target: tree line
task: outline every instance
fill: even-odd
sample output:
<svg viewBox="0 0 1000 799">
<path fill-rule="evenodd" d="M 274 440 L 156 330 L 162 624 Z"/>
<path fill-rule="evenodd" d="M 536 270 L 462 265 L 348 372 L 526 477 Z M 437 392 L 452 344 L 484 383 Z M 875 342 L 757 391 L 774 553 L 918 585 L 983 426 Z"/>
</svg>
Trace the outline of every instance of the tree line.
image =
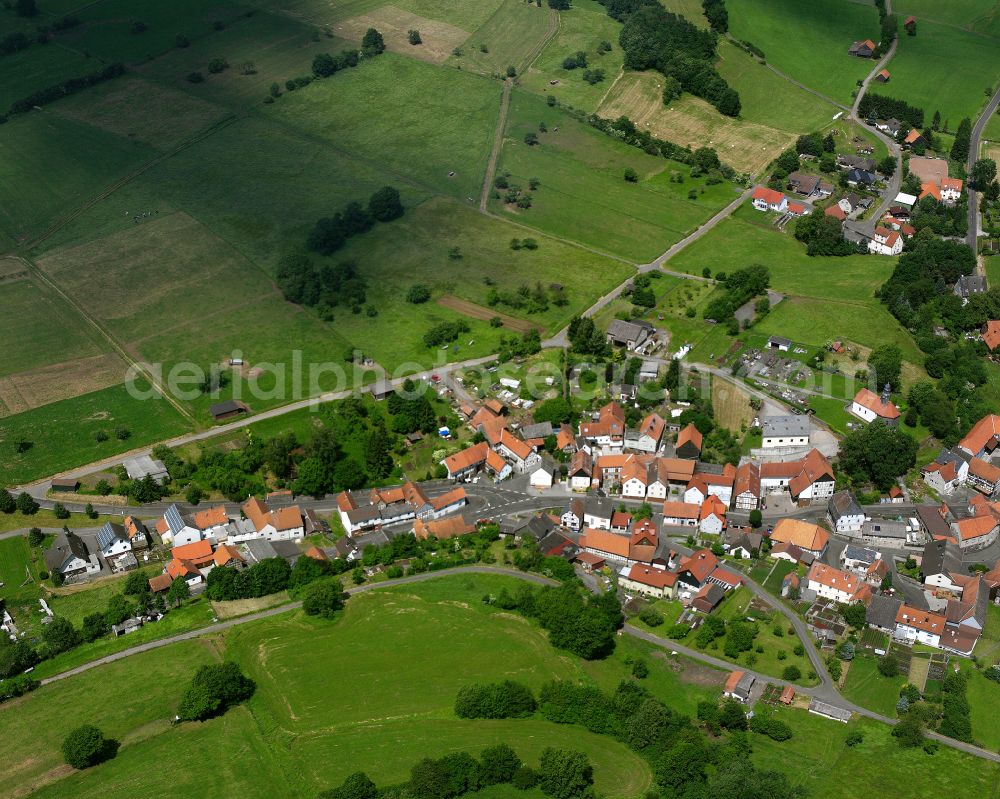
<svg viewBox="0 0 1000 799">
<path fill-rule="evenodd" d="M 625 54 L 625 68 L 637 70 L 656 69 L 665 77 L 664 102 L 670 102 L 685 91 L 707 100 L 722 114 L 734 117 L 739 115 L 741 108 L 740 96 L 721 76 L 715 68 L 717 34 L 713 31 L 702 30 L 681 16 L 668 12 L 655 0 L 602 0 L 609 15 L 625 24 L 618 39 Z"/>
<path fill-rule="evenodd" d="M 307 239 L 308 249 L 321 255 L 328 256 L 340 249 L 350 237 L 370 230 L 376 222 L 389 222 L 401 217 L 404 211 L 398 190 L 390 186 L 385 186 L 372 194 L 366 207 L 355 201 L 348 203 L 343 209 L 332 216 L 319 219 L 315 224 Z"/>
<path fill-rule="evenodd" d="M 895 118 L 908 124 L 914 128 L 922 128 L 924 121 L 924 110 L 911 105 L 905 101 L 900 99 L 877 94 L 869 91 L 865 93 L 859 105 L 858 114 L 864 118 L 888 119 Z"/>
<path fill-rule="evenodd" d="M 538 787 L 543 794 L 554 799 L 572 799 L 592 795 L 593 769 L 584 753 L 547 747 L 541 752 L 538 769 L 528 767 L 508 744 L 500 743 L 482 750 L 478 760 L 467 752 L 455 752 L 439 758 L 423 758 L 411 768 L 409 780 L 405 784 L 379 789 L 363 771 L 351 774 L 337 787 L 321 793 L 317 799 L 452 799 L 496 785 L 509 784 L 522 791 Z"/>
<path fill-rule="evenodd" d="M 126 70 L 124 65 L 120 63 L 114 63 L 86 75 L 68 79 L 60 83 L 35 92 L 15 102 L 9 107 L 8 116 L 24 113 L 37 106 L 44 106 L 64 97 L 71 95 L 90 87 L 123 75 Z M 0 122 L 6 121 L 7 117 L 0 115 Z"/>
<path fill-rule="evenodd" d="M 736 310 L 751 299 L 765 293 L 770 284 L 769 270 L 764 265 L 754 264 L 748 267 L 729 273 L 722 284 L 723 290 L 721 295 L 707 303 L 703 311 L 703 318 L 721 322 L 731 320 L 735 322 L 734 314 Z"/>
<path fill-rule="evenodd" d="M 752 746 L 746 731 L 750 727 L 743 707 L 731 699 L 720 707 L 707 702 L 699 705 L 699 721 L 704 714 L 703 728 L 714 736 L 709 738 L 688 717 L 674 711 L 634 681 L 623 681 L 612 695 L 595 687 L 564 681 L 552 681 L 543 686 L 539 695 L 539 714 L 556 724 L 577 724 L 597 734 L 614 737 L 648 761 L 661 795 L 698 799 L 709 796 L 719 799 L 745 799 L 749 797 L 767 797 L 771 799 L 794 799 L 803 795 L 799 786 L 792 786 L 784 774 L 756 769 L 750 759 Z M 766 719 L 756 724 L 756 731 L 781 741 L 791 736 L 790 729 L 761 706 L 755 711 Z M 721 727 L 729 730 L 726 739 L 717 738 Z"/>
</svg>

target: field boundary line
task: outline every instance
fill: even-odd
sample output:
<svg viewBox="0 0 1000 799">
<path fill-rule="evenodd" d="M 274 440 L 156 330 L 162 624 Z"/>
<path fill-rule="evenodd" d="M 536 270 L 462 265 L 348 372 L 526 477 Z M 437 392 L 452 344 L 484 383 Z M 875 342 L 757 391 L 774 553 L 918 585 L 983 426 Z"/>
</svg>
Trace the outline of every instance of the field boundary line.
<svg viewBox="0 0 1000 799">
<path fill-rule="evenodd" d="M 558 12 L 551 8 L 547 8 L 549 16 L 546 32 L 526 56 L 522 63 L 518 65 L 518 75 L 526 73 L 547 45 L 554 37 L 558 31 L 561 24 Z"/>
<path fill-rule="evenodd" d="M 509 108 L 510 96 L 513 83 L 512 79 L 508 78 L 504 82 L 502 90 L 498 118 L 495 129 L 492 149 L 488 160 L 479 202 L 479 212 L 486 215 L 490 190 L 492 186 L 500 153 L 502 148 Z"/>
<path fill-rule="evenodd" d="M 68 293 L 61 288 L 57 283 L 38 266 L 24 257 L 16 256 L 29 267 L 30 271 L 72 308 L 92 327 L 106 340 L 125 362 L 150 382 L 160 395 L 175 408 L 182 417 L 189 421 L 196 431 L 200 427 L 192 414 L 178 402 L 146 368 L 130 355 L 126 348 L 122 345 L 88 312 Z"/>
<path fill-rule="evenodd" d="M 241 118 L 235 114 L 224 118 L 189 138 L 170 151 L 162 153 L 116 181 L 96 196 L 87 201 L 69 214 L 56 222 L 39 236 L 23 245 L 22 250 L 31 250 L 43 243 L 72 221 L 148 170 L 219 131 Z"/>
</svg>

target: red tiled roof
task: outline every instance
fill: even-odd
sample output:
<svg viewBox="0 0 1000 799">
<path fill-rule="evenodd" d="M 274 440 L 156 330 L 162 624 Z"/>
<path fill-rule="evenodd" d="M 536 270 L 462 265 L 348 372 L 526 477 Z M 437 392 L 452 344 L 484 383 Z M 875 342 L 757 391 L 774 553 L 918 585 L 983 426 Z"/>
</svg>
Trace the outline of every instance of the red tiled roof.
<svg viewBox="0 0 1000 799">
<path fill-rule="evenodd" d="M 904 604 L 899 607 L 896 617 L 896 623 L 910 626 L 922 631 L 939 635 L 943 633 L 946 621 L 945 616 L 918 609 Z"/>
<path fill-rule="evenodd" d="M 843 209 L 835 202 L 824 210 L 825 215 L 833 217 L 841 221 L 846 221 L 847 215 Z"/>
<path fill-rule="evenodd" d="M 445 458 L 444 463 L 451 474 L 456 474 L 483 463 L 486 461 L 486 454 L 489 448 L 487 442 L 480 442 L 480 443 Z"/>
<path fill-rule="evenodd" d="M 733 671 L 727 679 L 724 688 L 724 693 L 732 693 L 735 689 L 744 675 L 744 671 Z"/>
<path fill-rule="evenodd" d="M 580 538 L 580 548 L 589 548 L 612 554 L 624 558 L 629 557 L 630 542 L 628 537 L 601 530 L 587 528 Z"/>
<path fill-rule="evenodd" d="M 794 544 L 802 549 L 817 552 L 821 551 L 829 541 L 829 533 L 815 524 L 792 518 L 783 518 L 776 523 L 771 534 L 771 542 Z"/>
<path fill-rule="evenodd" d="M 998 523 L 996 518 L 991 515 L 982 515 L 959 520 L 953 523 L 957 533 L 961 541 L 966 541 L 988 535 L 996 528 Z"/>
<path fill-rule="evenodd" d="M 195 542 L 175 547 L 171 551 L 171 556 L 175 559 L 196 561 L 211 560 L 213 555 L 213 549 L 211 543 L 207 540 L 201 540 Z"/>
<path fill-rule="evenodd" d="M 940 191 L 937 185 L 928 181 L 927 183 L 922 184 L 920 193 L 918 199 L 922 199 L 927 196 L 930 196 L 939 201 L 941 200 L 941 196 Z"/>
<path fill-rule="evenodd" d="M 991 483 L 996 483 L 1000 478 L 1000 468 L 990 463 L 978 458 L 973 458 L 969 464 L 969 474 Z"/>
<path fill-rule="evenodd" d="M 718 517 L 725 523 L 726 509 L 726 505 L 716 496 L 711 494 L 706 497 L 701 506 L 699 515 L 699 519 L 703 520 L 714 514 Z"/>
<path fill-rule="evenodd" d="M 683 558 L 679 565 L 678 571 L 687 571 L 700 583 L 704 581 L 708 576 L 718 565 L 718 561 L 715 555 L 709 549 L 703 549 L 695 552 L 690 556 Z"/>
<path fill-rule="evenodd" d="M 663 505 L 662 511 L 665 518 L 697 519 L 700 511 L 700 505 L 681 502 L 665 501 Z"/>
<path fill-rule="evenodd" d="M 984 342 L 991 351 L 1000 346 L 1000 321 L 992 320 L 986 322 L 982 336 Z"/>
<path fill-rule="evenodd" d="M 854 402 L 871 411 L 881 418 L 888 419 L 896 419 L 901 415 L 898 408 L 893 402 L 883 402 L 880 395 L 866 388 L 862 388 L 854 398 Z"/>
<path fill-rule="evenodd" d="M 676 584 L 677 575 L 664 569 L 655 568 L 646 565 L 636 564 L 630 568 L 628 579 L 632 581 L 658 589 L 662 589 L 666 587 L 670 587 Z"/>
<path fill-rule="evenodd" d="M 808 581 L 814 581 L 828 587 L 845 593 L 852 597 L 856 594 L 861 584 L 861 580 L 859 576 L 846 572 L 815 560 L 807 575 Z"/>
<path fill-rule="evenodd" d="M 762 200 L 771 205 L 780 205 L 785 198 L 783 193 L 769 188 L 765 186 L 759 186 L 753 191 L 752 200 Z"/>
<path fill-rule="evenodd" d="M 703 436 L 692 422 L 679 432 L 676 445 L 678 450 L 684 445 L 689 443 L 693 446 L 700 452 L 702 448 Z"/>
<path fill-rule="evenodd" d="M 229 518 L 224 506 L 217 506 L 203 511 L 196 512 L 192 518 L 196 527 L 201 530 L 204 530 L 216 526 L 224 525 L 229 522 Z"/>
<path fill-rule="evenodd" d="M 963 187 L 963 180 L 955 178 L 946 177 L 942 178 L 940 188 L 943 190 L 949 190 L 961 192 Z"/>
<path fill-rule="evenodd" d="M 993 438 L 1000 435 L 1000 416 L 989 414 L 978 421 L 964 438 L 958 444 L 971 453 L 976 454 L 985 449 Z"/>
</svg>

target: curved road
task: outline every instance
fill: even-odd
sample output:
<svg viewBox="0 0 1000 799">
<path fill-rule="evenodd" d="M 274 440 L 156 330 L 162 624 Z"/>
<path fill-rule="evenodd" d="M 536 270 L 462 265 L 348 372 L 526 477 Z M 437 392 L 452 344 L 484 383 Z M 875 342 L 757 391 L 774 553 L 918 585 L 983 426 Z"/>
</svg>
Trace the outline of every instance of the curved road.
<svg viewBox="0 0 1000 799">
<path fill-rule="evenodd" d="M 746 580 L 751 589 L 777 607 L 792 622 L 800 636 L 821 680 L 820 687 L 806 688 L 745 668 L 759 680 L 783 686 L 792 685 L 797 692 L 818 698 L 822 701 L 881 722 L 892 725 L 898 722 L 854 704 L 841 696 L 827 673 L 803 622 L 781 603 L 777 603 L 753 581 Z M 42 685 L 47 685 L 103 665 L 175 643 L 226 630 L 244 624 L 285 613 L 300 608 L 302 602 L 290 602 L 273 608 L 162 639 L 141 644 L 104 657 L 40 681 Z M 462 566 L 347 589 L 346 594 L 355 595 L 387 587 L 417 583 L 451 574 L 471 573 L 508 575 L 539 585 L 558 585 L 556 581 L 537 574 L 527 573 L 501 567 L 481 566 Z M 688 657 L 726 671 L 733 670 L 733 664 L 625 624 L 624 633 L 664 649 L 683 654 Z M 1000 763 L 1000 755 L 932 732 L 928 736 L 943 744 L 981 758 Z"/>
</svg>

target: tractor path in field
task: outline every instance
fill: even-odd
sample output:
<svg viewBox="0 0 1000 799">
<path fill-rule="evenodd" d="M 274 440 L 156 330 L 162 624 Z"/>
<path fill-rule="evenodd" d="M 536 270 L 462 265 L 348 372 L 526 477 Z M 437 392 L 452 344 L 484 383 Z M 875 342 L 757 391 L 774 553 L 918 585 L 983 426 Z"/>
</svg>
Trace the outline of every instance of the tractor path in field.
<svg viewBox="0 0 1000 799">
<path fill-rule="evenodd" d="M 487 213 L 487 209 L 490 191 L 492 187 L 499 157 L 502 147 L 510 101 L 510 96 L 513 84 L 513 79 L 509 78 L 504 81 L 501 97 L 500 107 L 491 154 L 487 166 L 480 197 L 479 208 L 481 213 Z"/>
<path fill-rule="evenodd" d="M 672 271 L 664 268 L 664 264 L 682 250 L 706 234 L 743 204 L 753 191 L 753 186 L 743 191 L 738 197 L 691 233 L 673 245 L 661 255 L 649 263 L 638 265 L 638 273 L 644 273 L 658 270 L 666 274 L 684 279 L 713 283 L 713 279 L 686 273 Z M 633 277 L 629 277 L 621 284 L 600 298 L 580 316 L 591 317 L 620 296 L 631 283 Z M 541 344 L 545 348 L 553 347 L 562 348 L 569 347 L 568 326 Z"/>
</svg>

